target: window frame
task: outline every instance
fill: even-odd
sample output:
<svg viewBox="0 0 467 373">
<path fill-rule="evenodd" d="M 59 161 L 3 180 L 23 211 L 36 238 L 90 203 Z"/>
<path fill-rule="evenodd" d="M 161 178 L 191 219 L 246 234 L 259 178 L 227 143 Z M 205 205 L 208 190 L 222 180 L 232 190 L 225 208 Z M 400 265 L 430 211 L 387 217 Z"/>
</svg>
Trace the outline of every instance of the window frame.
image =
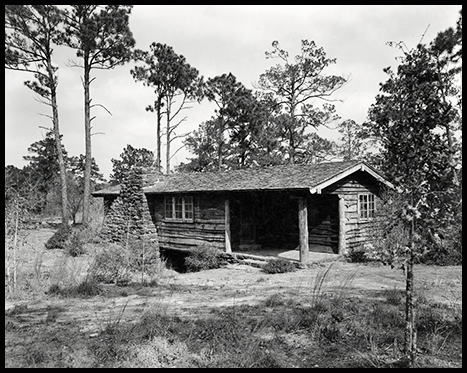
<svg viewBox="0 0 467 373">
<path fill-rule="evenodd" d="M 164 215 L 165 219 L 169 221 L 182 222 L 194 222 L 194 204 L 192 196 L 175 195 L 173 196 L 164 196 Z M 180 216 L 181 213 L 181 217 L 177 217 L 178 214 Z M 170 208 L 167 207 L 170 206 Z"/>
<path fill-rule="evenodd" d="M 371 220 L 375 218 L 377 209 L 376 206 L 376 199 L 374 193 L 358 193 L 358 219 L 366 221 Z M 362 216 L 363 213 L 366 216 Z M 361 200 L 364 199 L 364 201 Z"/>
</svg>

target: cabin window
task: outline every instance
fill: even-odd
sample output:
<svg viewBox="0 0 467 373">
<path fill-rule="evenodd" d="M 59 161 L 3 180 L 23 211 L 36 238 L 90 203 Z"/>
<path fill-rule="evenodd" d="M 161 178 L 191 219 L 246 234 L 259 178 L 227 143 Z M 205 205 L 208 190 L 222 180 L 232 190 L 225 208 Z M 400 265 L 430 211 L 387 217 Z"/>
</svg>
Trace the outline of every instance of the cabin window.
<svg viewBox="0 0 467 373">
<path fill-rule="evenodd" d="M 193 197 L 189 196 L 176 196 L 172 197 L 165 197 L 165 218 L 174 220 L 183 221 L 193 221 Z"/>
<path fill-rule="evenodd" d="M 359 194 L 359 201 L 358 205 L 359 211 L 359 218 L 364 219 L 374 218 L 375 216 L 375 199 L 373 194 Z"/>
</svg>

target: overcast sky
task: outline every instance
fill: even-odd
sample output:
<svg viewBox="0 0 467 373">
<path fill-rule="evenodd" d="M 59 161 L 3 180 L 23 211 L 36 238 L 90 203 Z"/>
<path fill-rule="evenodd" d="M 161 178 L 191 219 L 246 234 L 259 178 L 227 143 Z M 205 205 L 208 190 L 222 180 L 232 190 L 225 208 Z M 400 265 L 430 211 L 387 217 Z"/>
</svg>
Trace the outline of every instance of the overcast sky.
<svg viewBox="0 0 467 373">
<path fill-rule="evenodd" d="M 352 119 L 359 123 L 365 120 L 370 106 L 378 93 L 379 84 L 387 80 L 382 68 L 398 65 L 395 59 L 401 52 L 385 43 L 403 41 L 408 48 L 415 47 L 424 34 L 423 42 L 428 43 L 441 31 L 456 25 L 461 5 L 264 5 L 135 5 L 132 10 L 129 23 L 138 48 L 148 50 L 152 41 L 170 45 L 177 54 L 181 55 L 207 79 L 230 72 L 248 88 L 252 89 L 259 76 L 279 61 L 265 58 L 265 52 L 272 50 L 271 43 L 276 39 L 291 57 L 300 53 L 301 40 L 308 39 L 324 49 L 328 57 L 338 59 L 325 73 L 347 77 L 348 83 L 335 94 L 337 113 L 344 119 Z M 92 104 L 103 104 L 113 115 L 98 107 L 92 110 L 93 121 L 92 154 L 106 179 L 112 171 L 111 158 L 118 158 L 127 144 L 140 148 L 155 149 L 155 113 L 145 112 L 145 107 L 154 102 L 153 90 L 133 80 L 130 71 L 132 63 L 114 69 L 95 72 L 96 79 L 91 85 Z M 22 82 L 33 77 L 29 74 L 5 70 L 5 165 L 12 164 L 20 168 L 27 164 L 23 159 L 30 144 L 43 138 L 46 132 L 42 127 L 51 127 L 50 119 L 41 114 L 50 115 L 50 108 L 37 102 L 34 95 Z M 82 75 L 81 69 L 66 67 L 68 60 L 74 58 L 74 52 L 64 47 L 56 49 L 54 64 L 59 66 L 58 100 L 60 125 L 64 145 L 70 156 L 84 154 L 84 121 Z M 188 117 L 179 133 L 193 130 L 214 115 L 214 105 L 204 101 L 185 113 Z M 191 156 L 187 151 L 180 151 L 172 160 L 172 167 Z M 338 136 L 335 132 L 323 129 L 317 132 L 324 137 L 334 139 Z M 172 147 L 178 148 L 180 142 Z"/>
</svg>

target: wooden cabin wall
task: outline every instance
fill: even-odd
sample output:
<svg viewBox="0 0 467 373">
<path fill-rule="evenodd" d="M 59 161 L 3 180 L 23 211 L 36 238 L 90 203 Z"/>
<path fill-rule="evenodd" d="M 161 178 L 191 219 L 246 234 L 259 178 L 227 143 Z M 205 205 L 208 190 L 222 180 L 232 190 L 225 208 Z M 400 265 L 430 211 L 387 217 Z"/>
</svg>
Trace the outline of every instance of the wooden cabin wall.
<svg viewBox="0 0 467 373">
<path fill-rule="evenodd" d="M 158 228 L 159 245 L 163 248 L 170 248 L 187 249 L 206 244 L 215 247 L 224 251 L 225 247 L 225 226 L 224 222 L 225 216 L 224 208 L 225 198 L 218 194 L 191 195 L 193 196 L 194 212 L 194 222 L 171 221 L 164 218 L 165 208 L 163 195 L 152 195 L 148 197 L 149 206 L 153 221 Z"/>
<path fill-rule="evenodd" d="M 357 172 L 325 189 L 322 193 L 336 194 L 344 196 L 346 209 L 345 213 L 346 225 L 346 250 L 362 247 L 364 244 L 373 240 L 372 228 L 374 227 L 374 222 L 370 219 L 360 219 L 358 215 L 358 193 L 371 193 L 375 195 L 375 208 L 378 209 L 381 203 L 379 186 L 374 180 L 362 172 Z"/>
</svg>

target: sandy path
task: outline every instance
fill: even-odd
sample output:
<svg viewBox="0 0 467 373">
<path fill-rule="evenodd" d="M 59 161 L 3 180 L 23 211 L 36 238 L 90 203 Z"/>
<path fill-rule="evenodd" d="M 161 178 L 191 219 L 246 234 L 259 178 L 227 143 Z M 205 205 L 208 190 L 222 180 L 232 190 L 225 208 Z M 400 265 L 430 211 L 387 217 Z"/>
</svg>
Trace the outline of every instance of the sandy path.
<svg viewBox="0 0 467 373">
<path fill-rule="evenodd" d="M 198 317 L 208 313 L 213 308 L 226 307 L 243 304 L 257 304 L 274 294 L 279 293 L 292 297 L 299 297 L 311 301 L 314 293 L 318 290 L 316 286 L 328 268 L 323 285 L 319 288 L 320 292 L 367 297 L 384 296 L 384 290 L 404 289 L 404 276 L 402 271 L 383 266 L 362 265 L 340 262 L 326 263 L 295 272 L 280 274 L 265 274 L 258 268 L 237 264 L 218 269 L 182 274 L 171 272 L 156 287 L 126 288 L 112 288 L 112 294 L 85 299 L 49 297 L 31 302 L 5 302 L 5 310 L 10 311 L 16 306 L 17 313 L 16 320 L 26 324 L 45 322 L 53 318 L 56 323 L 78 322 L 81 326 L 80 331 L 87 334 L 96 333 L 108 324 L 120 318 L 124 321 L 136 321 L 144 312 L 155 311 L 185 317 Z M 452 267 L 451 271 L 441 267 L 423 267 L 416 268 L 415 276 L 419 291 L 427 297 L 439 302 L 461 302 L 461 267 Z M 442 287 L 444 292 L 436 292 L 436 287 Z M 21 305 L 28 307 L 21 310 Z"/>
</svg>

